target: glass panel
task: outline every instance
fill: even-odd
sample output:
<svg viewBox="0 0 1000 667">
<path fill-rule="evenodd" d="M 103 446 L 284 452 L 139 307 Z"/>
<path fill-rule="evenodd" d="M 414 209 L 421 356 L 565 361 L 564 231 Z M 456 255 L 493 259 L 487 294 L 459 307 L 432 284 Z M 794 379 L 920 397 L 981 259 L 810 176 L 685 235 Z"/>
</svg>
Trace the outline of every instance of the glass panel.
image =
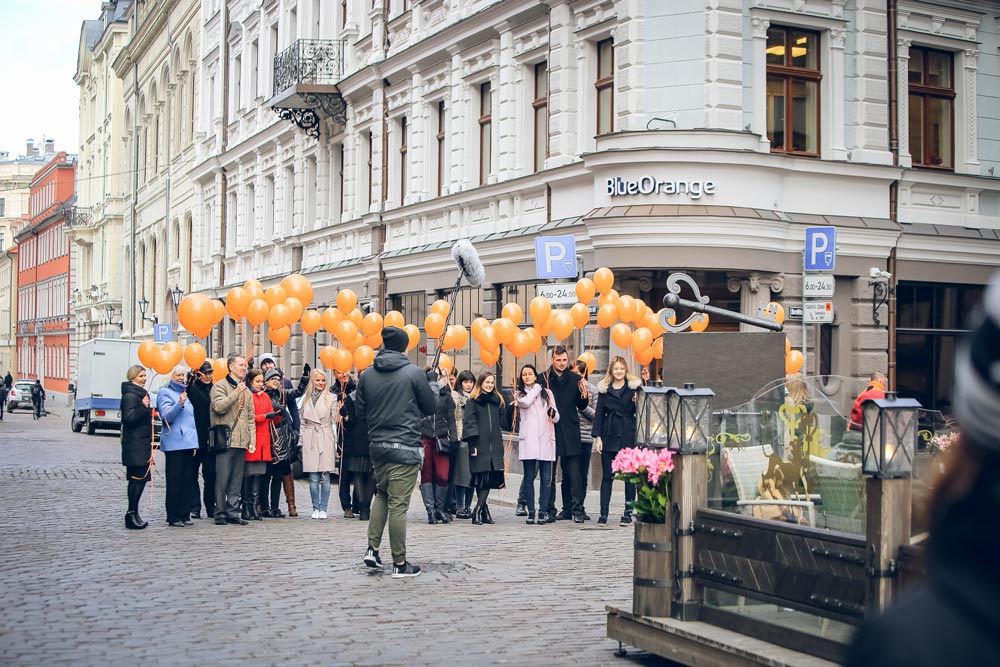
<svg viewBox="0 0 1000 667">
<path fill-rule="evenodd" d="M 926 164 L 936 166 L 953 167 L 952 152 L 953 133 L 952 126 L 952 101 L 948 99 L 930 97 L 926 98 L 927 128 L 928 135 Z"/>
<path fill-rule="evenodd" d="M 923 123 L 923 99 L 921 96 L 909 95 L 908 116 L 909 130 L 908 134 L 909 142 L 909 148 L 912 158 L 914 164 L 924 164 Z"/>
<path fill-rule="evenodd" d="M 927 60 L 926 85 L 952 89 L 952 54 L 940 51 L 927 51 Z"/>
<path fill-rule="evenodd" d="M 486 116 L 491 114 L 492 107 L 491 84 L 489 83 L 485 83 L 480 86 L 481 106 L 480 116 Z"/>
<path fill-rule="evenodd" d="M 870 474 L 877 474 L 883 463 L 881 459 L 882 421 L 878 406 L 872 403 L 865 403 L 863 410 L 863 455 L 862 459 L 864 472 Z"/>
<path fill-rule="evenodd" d="M 480 142 L 481 150 L 481 177 L 480 184 L 486 183 L 492 167 L 491 123 L 486 123 L 481 126 L 481 138 Z"/>
<path fill-rule="evenodd" d="M 816 33 L 797 31 L 792 31 L 790 40 L 791 56 L 791 65 L 795 67 L 817 70 L 819 67 L 819 56 L 818 39 Z"/>
<path fill-rule="evenodd" d="M 818 143 L 819 93 L 818 83 L 813 81 L 791 80 L 792 93 L 792 142 L 791 149 L 796 151 L 812 153 L 818 153 Z"/>
<path fill-rule="evenodd" d="M 542 99 L 548 97 L 548 78 L 547 63 L 540 63 L 535 66 L 535 92 L 534 96 L 536 100 Z"/>
<path fill-rule="evenodd" d="M 598 125 L 597 129 L 598 135 L 613 131 L 612 108 L 612 94 L 613 92 L 611 86 L 598 90 Z"/>
<path fill-rule="evenodd" d="M 785 80 L 780 77 L 768 76 L 767 81 L 767 132 L 772 150 L 784 149 L 785 145 Z"/>
<path fill-rule="evenodd" d="M 785 65 L 785 48 L 786 32 L 783 28 L 772 27 L 767 30 L 766 61 L 767 65 Z"/>
<path fill-rule="evenodd" d="M 536 172 L 544 167 L 545 160 L 548 155 L 548 129 L 547 124 L 548 118 L 547 107 L 542 107 L 535 110 L 535 132 L 534 163 Z"/>
<path fill-rule="evenodd" d="M 603 79 L 613 76 L 613 40 L 609 39 L 598 43 L 598 66 L 597 79 Z"/>
<path fill-rule="evenodd" d="M 916 409 L 911 410 L 889 410 L 886 416 L 885 475 L 895 475 L 909 473 L 912 469 L 912 462 L 916 439 L 917 414 Z"/>
<path fill-rule="evenodd" d="M 921 84 L 923 80 L 924 51 L 918 49 L 911 49 L 908 64 L 908 80 L 910 83 Z"/>
</svg>

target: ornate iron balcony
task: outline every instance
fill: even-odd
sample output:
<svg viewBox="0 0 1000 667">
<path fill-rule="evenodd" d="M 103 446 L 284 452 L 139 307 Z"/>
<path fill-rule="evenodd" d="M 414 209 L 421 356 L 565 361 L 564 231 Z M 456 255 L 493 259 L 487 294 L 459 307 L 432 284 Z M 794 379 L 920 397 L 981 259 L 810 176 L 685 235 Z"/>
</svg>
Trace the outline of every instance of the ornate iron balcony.
<svg viewBox="0 0 1000 667">
<path fill-rule="evenodd" d="M 300 39 L 274 57 L 274 83 L 273 94 L 275 95 L 297 84 L 335 85 L 340 79 L 343 71 L 345 40 Z"/>
<path fill-rule="evenodd" d="M 91 225 L 93 221 L 92 208 L 73 206 L 66 209 L 65 222 L 66 227 L 83 227 Z"/>
</svg>

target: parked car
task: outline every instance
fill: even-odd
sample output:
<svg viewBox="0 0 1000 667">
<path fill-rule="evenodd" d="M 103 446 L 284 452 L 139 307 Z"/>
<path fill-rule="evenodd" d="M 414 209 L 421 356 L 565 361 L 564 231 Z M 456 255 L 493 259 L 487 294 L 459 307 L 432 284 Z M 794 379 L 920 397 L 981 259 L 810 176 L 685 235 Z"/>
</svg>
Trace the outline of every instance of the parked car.
<svg viewBox="0 0 1000 667">
<path fill-rule="evenodd" d="M 7 411 L 12 411 L 18 408 L 32 410 L 31 389 L 35 381 L 27 380 L 16 380 L 11 388 L 7 398 Z"/>
</svg>

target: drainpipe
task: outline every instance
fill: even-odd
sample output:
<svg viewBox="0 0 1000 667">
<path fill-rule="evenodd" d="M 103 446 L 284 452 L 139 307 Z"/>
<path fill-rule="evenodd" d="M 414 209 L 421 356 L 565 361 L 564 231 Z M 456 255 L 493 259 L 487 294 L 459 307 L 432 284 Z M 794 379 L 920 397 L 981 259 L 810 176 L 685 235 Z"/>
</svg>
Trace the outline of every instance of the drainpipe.
<svg viewBox="0 0 1000 667">
<path fill-rule="evenodd" d="M 887 0 L 888 94 L 888 111 L 889 147 L 894 167 L 899 168 L 899 147 L 898 100 L 900 92 L 898 88 L 898 64 L 897 41 L 898 0 Z M 889 252 L 887 271 L 891 274 L 888 287 L 889 295 L 888 299 L 887 390 L 896 391 L 896 290 L 897 284 L 896 257 L 899 235 L 895 246 Z M 898 199 L 899 179 L 897 178 L 889 185 L 889 219 L 898 223 Z"/>
</svg>

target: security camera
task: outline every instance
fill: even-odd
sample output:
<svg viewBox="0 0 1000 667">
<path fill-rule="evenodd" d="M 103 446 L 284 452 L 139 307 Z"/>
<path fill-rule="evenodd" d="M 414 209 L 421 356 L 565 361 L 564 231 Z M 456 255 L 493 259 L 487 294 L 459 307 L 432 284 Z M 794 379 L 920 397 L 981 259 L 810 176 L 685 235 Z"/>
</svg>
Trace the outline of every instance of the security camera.
<svg viewBox="0 0 1000 667">
<path fill-rule="evenodd" d="M 887 281 L 891 278 L 892 274 L 877 267 L 871 267 L 869 271 L 870 278 L 873 280 Z"/>
</svg>

